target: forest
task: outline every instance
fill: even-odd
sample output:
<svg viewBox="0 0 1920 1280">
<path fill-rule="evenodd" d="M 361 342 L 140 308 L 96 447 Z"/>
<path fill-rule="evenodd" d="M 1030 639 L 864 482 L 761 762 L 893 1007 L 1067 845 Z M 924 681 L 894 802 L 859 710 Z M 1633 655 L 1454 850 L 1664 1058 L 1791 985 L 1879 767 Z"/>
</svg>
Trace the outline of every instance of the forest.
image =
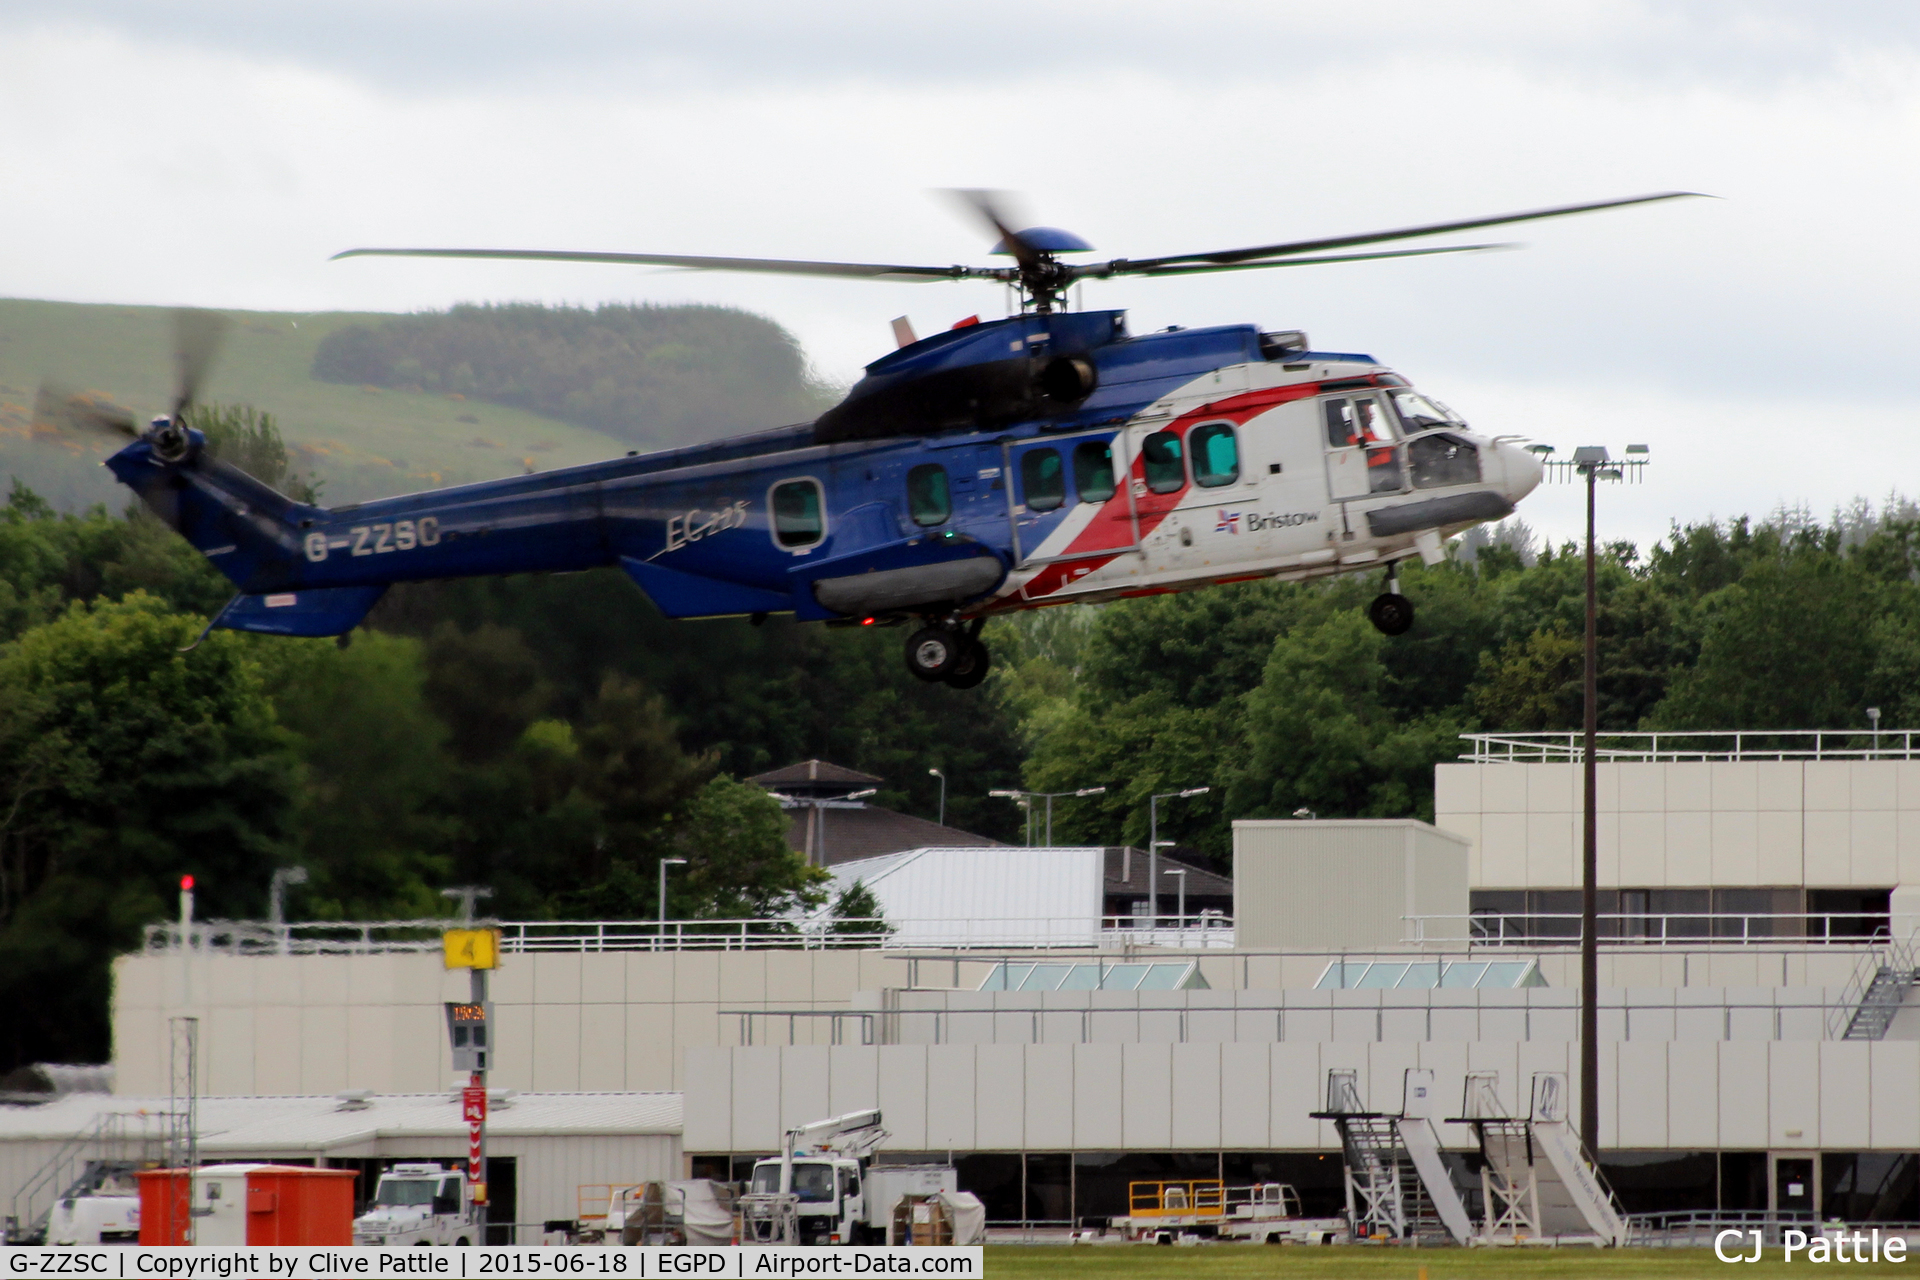
<svg viewBox="0 0 1920 1280">
<path fill-rule="evenodd" d="M 1456 539 L 1449 562 L 1403 575 L 1419 614 L 1409 634 L 1387 639 L 1365 622 L 1372 577 L 1306 584 L 1254 583 L 1000 618 L 986 632 L 997 668 L 982 688 L 961 693 L 905 674 L 897 629 L 664 620 L 617 570 L 396 587 L 348 644 L 215 632 L 185 651 L 231 591 L 205 560 L 142 509 L 59 511 L 16 480 L 0 514 L 0 1000 L 15 1012 L 0 1037 L 0 1071 L 22 1062 L 104 1060 L 110 959 L 170 912 L 179 876 L 195 876 L 202 917 L 260 918 L 274 868 L 301 865 L 311 874 L 287 899 L 291 919 L 395 919 L 445 914 L 444 885 L 488 883 L 503 919 L 650 918 L 658 859 L 683 856 L 668 906 L 675 917 L 767 916 L 819 898 L 818 877 L 785 848 L 783 811 L 746 776 L 816 755 L 886 779 L 874 803 L 933 818 L 943 771 L 950 825 L 1017 842 L 1023 817 L 991 789 L 1108 790 L 1055 809 L 1056 843 L 1145 844 L 1148 794 L 1205 784 L 1209 792 L 1164 811 L 1160 830 L 1189 856 L 1225 866 L 1231 819 L 1290 815 L 1431 817 L 1433 764 L 1459 755 L 1464 731 L 1570 729 L 1579 725 L 1584 562 L 1573 545 L 1539 547 L 1520 524 Z M 1605 546 L 1598 571 L 1599 717 L 1603 729 L 1863 728 L 1868 705 L 1892 728 L 1920 721 L 1920 511 L 1892 497 L 1817 521 L 1804 511 L 1676 527 L 1654 547 Z M 196 411 L 218 454 L 291 493 L 325 485 L 260 407 L 215 404 Z M 796 404 L 809 394 L 796 361 L 783 376 Z"/>
</svg>

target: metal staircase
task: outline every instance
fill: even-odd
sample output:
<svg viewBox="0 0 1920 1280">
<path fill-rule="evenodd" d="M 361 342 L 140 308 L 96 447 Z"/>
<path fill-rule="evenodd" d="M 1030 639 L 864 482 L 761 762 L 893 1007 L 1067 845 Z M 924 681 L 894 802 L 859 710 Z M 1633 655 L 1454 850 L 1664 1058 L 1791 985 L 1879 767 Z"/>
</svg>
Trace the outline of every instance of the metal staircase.
<svg viewBox="0 0 1920 1280">
<path fill-rule="evenodd" d="M 1457 1194 L 1438 1159 L 1438 1148 L 1428 1119 L 1368 1111 L 1359 1096 L 1355 1069 L 1329 1070 L 1326 1108 L 1311 1115 L 1334 1123 L 1342 1144 L 1348 1222 L 1353 1238 L 1423 1244 L 1463 1243 L 1466 1218 Z M 1419 1166 L 1423 1155 L 1443 1182 L 1438 1189 L 1430 1187 Z M 1419 1150 L 1410 1150 L 1408 1126 L 1418 1126 L 1412 1133 Z"/>
<path fill-rule="evenodd" d="M 1876 968 L 1849 1017 L 1842 1039 L 1875 1041 L 1884 1039 L 1895 1015 L 1903 1004 L 1916 979 L 1915 970 L 1910 966 L 1897 968 L 1888 964 L 1880 964 Z"/>
<path fill-rule="evenodd" d="M 160 1165 L 180 1118 L 173 1113 L 155 1112 L 123 1113 L 115 1112 L 99 1115 L 93 1125 L 65 1142 L 14 1194 L 0 1236 L 6 1245 L 43 1244 L 49 1219 L 55 1202 L 94 1191 L 115 1174 Z"/>
<path fill-rule="evenodd" d="M 1542 1072 L 1534 1074 L 1531 1113 L 1524 1116 L 1510 1114 L 1498 1103 L 1496 1072 L 1471 1072 L 1466 1076 L 1462 1113 L 1456 1120 L 1474 1126 L 1484 1160 L 1482 1175 L 1484 1218 L 1479 1237 L 1485 1243 L 1513 1244 L 1581 1237 L 1616 1247 L 1627 1242 L 1627 1224 L 1609 1185 L 1565 1117 L 1566 1079 L 1560 1072 Z"/>
</svg>

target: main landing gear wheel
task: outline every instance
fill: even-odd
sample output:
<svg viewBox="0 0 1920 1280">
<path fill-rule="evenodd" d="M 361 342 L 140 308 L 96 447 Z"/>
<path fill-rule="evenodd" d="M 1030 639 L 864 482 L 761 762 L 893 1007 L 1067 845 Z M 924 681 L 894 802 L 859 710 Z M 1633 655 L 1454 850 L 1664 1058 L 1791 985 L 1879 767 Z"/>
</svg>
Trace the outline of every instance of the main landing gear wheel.
<svg viewBox="0 0 1920 1280">
<path fill-rule="evenodd" d="M 969 645 L 968 640 L 957 631 L 942 627 L 928 627 L 915 632 L 907 641 L 905 653 L 908 668 L 915 677 L 931 683 L 945 680 L 956 667 Z"/>
<path fill-rule="evenodd" d="M 983 682 L 990 668 L 990 656 L 984 642 L 974 639 L 966 645 L 952 668 L 944 678 L 944 682 L 954 689 L 972 689 Z"/>
<path fill-rule="evenodd" d="M 1408 598 L 1395 592 L 1386 592 L 1375 598 L 1369 606 L 1368 618 L 1378 631 L 1389 636 L 1398 636 L 1409 630 L 1414 621 L 1414 606 Z"/>
</svg>

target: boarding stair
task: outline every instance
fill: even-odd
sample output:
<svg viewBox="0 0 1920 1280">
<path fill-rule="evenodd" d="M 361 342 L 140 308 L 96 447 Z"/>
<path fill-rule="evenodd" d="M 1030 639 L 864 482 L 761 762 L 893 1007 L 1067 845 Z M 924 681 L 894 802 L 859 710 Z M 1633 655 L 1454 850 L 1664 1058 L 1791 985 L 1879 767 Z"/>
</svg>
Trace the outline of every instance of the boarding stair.
<svg viewBox="0 0 1920 1280">
<path fill-rule="evenodd" d="M 1329 1071 L 1326 1107 L 1312 1116 L 1333 1122 L 1341 1141 L 1346 1174 L 1347 1216 L 1352 1237 L 1423 1244 L 1465 1243 L 1472 1231 L 1467 1212 L 1440 1153 L 1437 1134 L 1423 1105 L 1431 1093 L 1432 1072 L 1409 1069 L 1403 1110 L 1397 1115 L 1367 1110 L 1359 1095 L 1356 1070 L 1334 1069 Z"/>
<path fill-rule="evenodd" d="M 54 1205 L 62 1200 L 93 1193 L 117 1174 L 158 1166 L 163 1160 L 178 1119 L 173 1113 L 130 1113 L 112 1112 L 99 1115 L 91 1126 L 64 1142 L 51 1157 L 16 1190 L 0 1230 L 0 1241 L 10 1246 L 43 1244 Z"/>
<path fill-rule="evenodd" d="M 1529 1114 L 1513 1115 L 1499 1104 L 1496 1072 L 1470 1072 L 1466 1077 L 1462 1114 L 1453 1121 L 1473 1126 L 1482 1152 L 1483 1220 L 1477 1238 L 1484 1243 L 1513 1244 L 1584 1239 L 1611 1246 L 1624 1245 L 1629 1226 L 1609 1186 L 1566 1117 L 1566 1077 L 1562 1072 L 1535 1073 Z"/>
</svg>

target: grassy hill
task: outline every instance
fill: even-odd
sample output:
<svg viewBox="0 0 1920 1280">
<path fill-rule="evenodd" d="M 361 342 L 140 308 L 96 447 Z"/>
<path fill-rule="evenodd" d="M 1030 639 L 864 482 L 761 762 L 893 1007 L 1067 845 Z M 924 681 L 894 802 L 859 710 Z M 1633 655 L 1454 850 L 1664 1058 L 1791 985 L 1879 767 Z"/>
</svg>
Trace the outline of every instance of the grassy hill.
<svg viewBox="0 0 1920 1280">
<path fill-rule="evenodd" d="M 645 432 L 628 431 L 623 439 L 549 416 L 457 394 L 322 381 L 310 376 L 317 349 L 328 335 L 351 326 L 387 326 L 395 316 L 369 313 L 295 313 L 226 311 L 233 324 L 200 396 L 204 402 L 249 403 L 274 415 L 303 468 L 322 480 L 324 502 L 340 503 L 593 461 L 623 453 Z M 110 442 L 56 437 L 31 430 L 32 402 L 43 377 L 107 397 L 145 416 L 165 409 L 173 382 L 171 312 L 165 308 L 0 299 L 0 484 L 17 477 L 60 506 L 123 505 L 127 495 L 97 463 L 115 447 Z"/>
</svg>

